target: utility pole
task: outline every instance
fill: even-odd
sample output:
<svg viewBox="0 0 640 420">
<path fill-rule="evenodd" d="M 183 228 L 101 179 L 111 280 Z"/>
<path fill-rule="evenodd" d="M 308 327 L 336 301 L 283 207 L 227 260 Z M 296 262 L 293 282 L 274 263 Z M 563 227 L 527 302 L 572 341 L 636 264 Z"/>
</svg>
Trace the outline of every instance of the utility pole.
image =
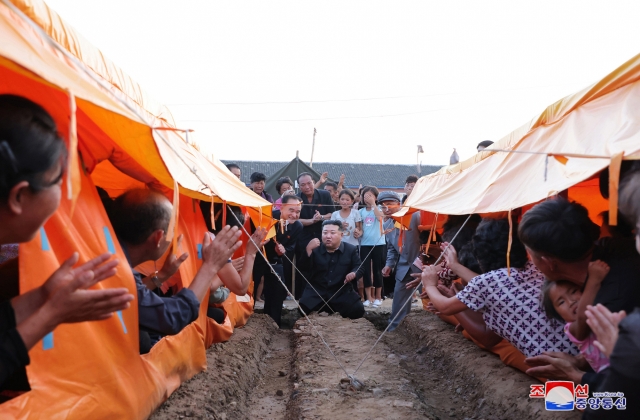
<svg viewBox="0 0 640 420">
<path fill-rule="evenodd" d="M 316 128 L 314 128 L 313 137 L 312 147 L 311 158 L 309 166 L 312 168 L 313 166 L 313 159 L 315 144 L 315 137 L 317 132 Z"/>
<path fill-rule="evenodd" d="M 420 153 L 424 153 L 423 149 L 421 145 L 418 145 L 417 148 L 417 163 L 416 167 L 418 174 L 419 178 L 421 175 Z"/>
</svg>

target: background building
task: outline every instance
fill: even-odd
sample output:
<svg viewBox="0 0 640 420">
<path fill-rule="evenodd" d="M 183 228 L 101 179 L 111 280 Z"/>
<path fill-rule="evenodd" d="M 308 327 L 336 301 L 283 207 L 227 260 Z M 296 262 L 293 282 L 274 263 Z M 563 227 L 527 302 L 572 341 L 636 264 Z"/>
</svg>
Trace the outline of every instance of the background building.
<svg viewBox="0 0 640 420">
<path fill-rule="evenodd" d="M 345 186 L 353 190 L 357 190 L 361 184 L 365 186 L 370 185 L 376 186 L 379 190 L 390 190 L 402 193 L 407 176 L 414 174 L 420 176 L 435 172 L 441 168 L 440 166 L 428 165 L 421 166 L 421 174 L 417 173 L 415 165 L 386 164 L 344 163 L 314 162 L 312 170 L 304 161 L 295 158 L 289 162 L 224 160 L 223 164 L 236 163 L 241 169 L 242 175 L 241 180 L 248 185 L 250 176 L 253 172 L 260 172 L 265 174 L 267 178 L 265 190 L 275 197 L 279 195 L 275 190 L 274 186 L 277 179 L 282 176 L 289 176 L 294 182 L 298 173 L 307 171 L 314 174 L 314 179 L 318 180 L 321 173 L 328 172 L 330 180 L 337 182 L 341 175 L 345 174 Z"/>
</svg>

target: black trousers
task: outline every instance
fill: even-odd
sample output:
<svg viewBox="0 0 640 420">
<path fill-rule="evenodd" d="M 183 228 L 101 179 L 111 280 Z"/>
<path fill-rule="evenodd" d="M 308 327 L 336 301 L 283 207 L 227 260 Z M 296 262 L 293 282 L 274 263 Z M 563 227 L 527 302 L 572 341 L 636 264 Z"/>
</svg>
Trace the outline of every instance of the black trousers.
<svg viewBox="0 0 640 420">
<path fill-rule="evenodd" d="M 270 269 L 269 271 L 264 273 L 264 294 L 265 298 L 264 307 L 264 313 L 270 316 L 280 328 L 281 324 L 282 305 L 287 295 L 287 292 L 278 279 Z M 279 263 L 272 266 L 280 278 L 283 278 L 283 265 Z"/>
<path fill-rule="evenodd" d="M 284 281 L 289 291 L 293 290 L 293 270 L 294 270 L 292 262 L 294 261 L 295 255 L 295 251 L 291 251 L 286 253 L 282 258 L 282 264 L 284 275 Z M 296 273 L 298 277 L 300 275 Z"/>
<path fill-rule="evenodd" d="M 330 312 L 329 306 L 333 311 L 338 313 L 345 318 L 356 319 L 363 317 L 365 311 L 359 295 L 351 288 L 345 285 L 341 294 L 337 295 L 328 301 L 334 293 L 324 293 L 322 298 L 329 303 L 325 306 L 323 301 L 313 289 L 309 287 L 305 291 L 299 302 L 302 309 L 306 314 L 314 311 L 318 311 L 323 306 L 322 312 Z"/>
<path fill-rule="evenodd" d="M 365 272 L 363 278 L 363 284 L 365 288 L 373 286 L 376 287 L 383 287 L 382 268 L 384 267 L 385 259 L 385 245 L 379 245 L 375 246 L 360 246 L 360 256 Z M 373 285 L 371 279 L 372 271 L 372 264 L 373 266 Z"/>
<path fill-rule="evenodd" d="M 262 297 L 256 295 L 260 281 L 270 270 L 268 263 L 264 260 L 262 256 L 258 255 L 257 254 L 252 271 L 252 276 L 254 284 L 253 296 L 256 301 Z"/>
</svg>

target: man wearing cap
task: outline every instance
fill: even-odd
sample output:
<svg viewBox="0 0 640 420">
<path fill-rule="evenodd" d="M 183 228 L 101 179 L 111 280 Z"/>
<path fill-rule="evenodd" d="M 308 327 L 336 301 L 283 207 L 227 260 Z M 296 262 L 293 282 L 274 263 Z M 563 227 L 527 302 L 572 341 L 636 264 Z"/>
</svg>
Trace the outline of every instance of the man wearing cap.
<svg viewBox="0 0 640 420">
<path fill-rule="evenodd" d="M 401 198 L 396 192 L 390 191 L 381 191 L 378 197 L 378 201 L 384 215 L 383 227 L 386 238 L 386 253 L 387 257 L 385 266 L 382 271 L 383 277 L 383 295 L 392 299 L 395 286 L 395 276 L 393 276 L 393 270 L 397 262 L 397 258 L 390 260 L 389 255 L 392 242 L 397 246 L 400 229 L 399 231 L 400 224 L 390 217 L 390 216 L 401 209 Z"/>
<path fill-rule="evenodd" d="M 416 212 L 411 216 L 409 229 L 404 232 L 402 243 L 399 245 L 400 228 L 390 216 L 401 209 L 400 198 L 397 193 L 387 191 L 379 194 L 378 201 L 387 220 L 383 225 L 386 233 L 387 251 L 387 260 L 382 272 L 383 276 L 389 277 L 395 268 L 392 310 L 389 320 L 390 324 L 389 331 L 393 331 L 410 311 L 411 307 L 411 301 L 403 306 L 413 293 L 416 287 L 407 289 L 407 284 L 412 280 L 410 267 L 420 253 L 420 232 L 418 228 L 420 223 L 420 212 Z"/>
</svg>

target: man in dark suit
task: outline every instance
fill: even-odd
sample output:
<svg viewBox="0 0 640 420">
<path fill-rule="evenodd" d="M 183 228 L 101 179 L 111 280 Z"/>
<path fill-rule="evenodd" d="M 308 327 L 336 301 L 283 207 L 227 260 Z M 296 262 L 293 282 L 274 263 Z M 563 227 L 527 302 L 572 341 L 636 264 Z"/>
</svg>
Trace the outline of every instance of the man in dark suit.
<svg viewBox="0 0 640 420">
<path fill-rule="evenodd" d="M 280 222 L 275 225 L 276 236 L 264 246 L 269 264 L 288 287 L 290 288 L 293 268 L 290 262 L 293 258 L 297 240 L 302 230 L 302 224 L 298 221 L 301 209 L 301 203 L 300 198 L 294 195 L 285 195 L 282 199 L 282 209 L 273 211 L 273 218 Z M 267 265 L 264 270 L 264 294 L 265 298 L 264 313 L 269 315 L 280 327 L 281 321 L 282 305 L 288 293 Z M 263 260 L 261 264 L 268 264 Z"/>
<path fill-rule="evenodd" d="M 304 227 L 299 237 L 296 253 L 297 260 L 300 260 L 306 252 L 306 247 L 311 239 L 320 239 L 322 230 L 322 221 L 329 220 L 334 209 L 334 205 L 331 195 L 328 191 L 316 188 L 311 174 L 307 172 L 300 173 L 297 180 L 300 190 L 298 196 L 302 201 L 302 209 L 300 215 L 300 221 Z M 300 298 L 306 285 L 305 281 L 297 272 L 295 283 L 295 294 L 296 300 Z M 299 268 L 305 278 L 309 279 L 311 274 L 304 269 Z"/>
<path fill-rule="evenodd" d="M 341 222 L 336 220 L 327 220 L 322 223 L 322 242 L 314 237 L 308 244 L 300 262 L 312 275 L 308 279 L 313 288 L 306 288 L 299 302 L 302 309 L 307 313 L 329 306 L 334 312 L 338 312 L 344 317 L 355 319 L 361 318 L 364 313 L 364 307 L 358 294 L 350 287 L 342 287 L 346 283 L 358 278 L 364 274 L 364 269 L 355 246 L 342 242 L 343 227 Z M 329 305 L 324 305 L 323 298 Z"/>
</svg>

